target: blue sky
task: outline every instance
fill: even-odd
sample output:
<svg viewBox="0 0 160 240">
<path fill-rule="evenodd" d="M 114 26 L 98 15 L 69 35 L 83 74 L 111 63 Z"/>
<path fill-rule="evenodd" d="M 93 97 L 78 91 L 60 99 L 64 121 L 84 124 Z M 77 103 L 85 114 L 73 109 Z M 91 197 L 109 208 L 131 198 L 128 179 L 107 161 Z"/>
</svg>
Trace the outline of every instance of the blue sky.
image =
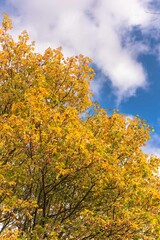
<svg viewBox="0 0 160 240">
<path fill-rule="evenodd" d="M 160 14 L 152 14 L 160 12 L 160 0 L 65 0 L 25 0 L 0 0 L 0 13 L 6 12 L 12 19 L 14 28 L 12 33 L 15 37 L 24 29 L 28 31 L 32 41 L 35 40 L 37 45 L 36 50 L 42 52 L 48 47 L 56 48 L 62 46 L 65 56 L 81 54 L 88 56 L 93 60 L 93 65 L 97 74 L 94 81 L 91 86 L 94 93 L 94 97 L 104 108 L 119 109 L 120 113 L 124 113 L 131 116 L 138 115 L 142 118 L 146 119 L 151 126 L 156 130 L 147 146 L 145 150 L 149 153 L 154 153 L 160 155 L 160 63 Z"/>
</svg>

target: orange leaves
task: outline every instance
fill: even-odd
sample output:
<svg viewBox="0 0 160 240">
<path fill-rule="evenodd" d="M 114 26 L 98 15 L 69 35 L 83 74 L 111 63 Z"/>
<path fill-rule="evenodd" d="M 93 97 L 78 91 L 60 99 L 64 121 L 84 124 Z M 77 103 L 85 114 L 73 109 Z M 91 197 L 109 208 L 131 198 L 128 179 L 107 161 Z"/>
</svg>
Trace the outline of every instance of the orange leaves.
<svg viewBox="0 0 160 240">
<path fill-rule="evenodd" d="M 12 28 L 12 22 L 10 18 L 9 18 L 7 14 L 4 13 L 3 16 L 2 27 L 5 31 L 13 29 Z"/>
</svg>

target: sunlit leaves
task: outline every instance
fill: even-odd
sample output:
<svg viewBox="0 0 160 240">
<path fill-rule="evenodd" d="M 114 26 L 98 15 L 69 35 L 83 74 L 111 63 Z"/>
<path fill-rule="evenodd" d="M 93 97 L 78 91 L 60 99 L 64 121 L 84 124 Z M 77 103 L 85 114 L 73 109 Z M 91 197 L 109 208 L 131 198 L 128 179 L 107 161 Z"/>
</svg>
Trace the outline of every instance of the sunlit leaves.
<svg viewBox="0 0 160 240">
<path fill-rule="evenodd" d="M 81 55 L 69 58 L 64 57 L 61 50 L 48 48 L 43 55 L 34 52 L 34 43 L 29 43 L 29 36 L 25 31 L 21 34 L 16 42 L 8 32 L 11 28 L 11 21 L 5 14 L 0 31 L 1 46 L 0 57 L 0 205 L 1 239 L 98 239 L 158 239 L 160 231 L 159 209 L 160 199 L 160 185 L 158 171 L 160 160 L 155 156 L 150 157 L 142 152 L 142 147 L 149 138 L 150 129 L 146 123 L 138 118 L 130 119 L 125 116 L 115 112 L 110 116 L 96 104 L 92 104 L 89 86 L 94 74 L 90 66 L 90 59 Z M 92 106 L 91 114 L 87 113 L 90 106 Z"/>
</svg>

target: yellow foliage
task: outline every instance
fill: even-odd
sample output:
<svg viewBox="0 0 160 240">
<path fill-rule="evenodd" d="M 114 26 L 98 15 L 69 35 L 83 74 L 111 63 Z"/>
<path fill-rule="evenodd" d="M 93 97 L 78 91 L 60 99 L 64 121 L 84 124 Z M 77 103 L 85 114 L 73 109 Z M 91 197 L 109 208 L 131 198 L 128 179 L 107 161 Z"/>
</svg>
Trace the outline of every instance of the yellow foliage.
<svg viewBox="0 0 160 240">
<path fill-rule="evenodd" d="M 129 119 L 115 111 L 112 115 L 108 116 L 107 112 L 91 100 L 90 82 L 94 76 L 94 72 L 90 65 L 91 60 L 81 55 L 65 59 L 61 50 L 48 48 L 43 55 L 34 52 L 34 43 L 29 44 L 29 36 L 24 30 L 16 42 L 8 32 L 12 27 L 12 22 L 5 14 L 0 31 L 0 59 L 1 63 L 0 70 L 0 225 L 1 239 L 49 239 L 53 240 L 64 239 L 74 239 L 78 240 L 87 239 L 118 239 L 138 239 L 159 239 L 160 223 L 159 213 L 160 205 L 160 185 L 158 171 L 160 160 L 154 156 L 150 157 L 142 152 L 142 147 L 150 137 L 150 127 L 140 118 Z"/>
</svg>

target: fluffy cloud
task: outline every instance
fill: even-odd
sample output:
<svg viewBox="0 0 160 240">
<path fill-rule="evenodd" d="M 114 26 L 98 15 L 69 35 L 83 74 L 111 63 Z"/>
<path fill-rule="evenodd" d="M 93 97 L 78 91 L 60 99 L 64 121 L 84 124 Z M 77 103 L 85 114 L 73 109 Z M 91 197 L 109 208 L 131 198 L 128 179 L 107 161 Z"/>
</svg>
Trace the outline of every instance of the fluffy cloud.
<svg viewBox="0 0 160 240">
<path fill-rule="evenodd" d="M 160 135 L 159 135 L 155 133 L 156 134 L 153 134 L 152 138 L 148 141 L 145 147 L 143 147 L 144 152 L 148 154 L 156 155 L 156 156 L 160 157 Z"/>
<path fill-rule="evenodd" d="M 27 29 L 32 39 L 37 41 L 37 51 L 42 51 L 49 46 L 55 48 L 61 46 L 66 55 L 76 55 L 81 53 L 90 57 L 106 77 L 106 81 L 110 81 L 112 85 L 114 92 L 117 96 L 117 101 L 120 102 L 125 97 L 129 97 L 135 95 L 136 89 L 140 87 L 145 88 L 147 84 L 147 75 L 141 63 L 137 60 L 140 53 L 146 52 L 146 46 L 141 43 L 136 43 L 131 37 L 132 30 L 136 27 L 142 32 L 147 32 L 151 25 L 152 21 L 151 22 L 152 15 L 146 13 L 148 7 L 151 0 L 114 0 L 110 1 L 104 0 L 65 0 L 61 1 L 53 0 L 29 0 L 25 1 L 19 0 L 8 0 L 7 3 L 8 9 L 15 8 L 12 12 L 12 17 L 16 30 L 15 34 L 22 29 Z M 98 81 L 92 86 L 97 94 L 101 89 L 104 81 Z M 126 40 L 128 44 L 123 44 Z"/>
</svg>

